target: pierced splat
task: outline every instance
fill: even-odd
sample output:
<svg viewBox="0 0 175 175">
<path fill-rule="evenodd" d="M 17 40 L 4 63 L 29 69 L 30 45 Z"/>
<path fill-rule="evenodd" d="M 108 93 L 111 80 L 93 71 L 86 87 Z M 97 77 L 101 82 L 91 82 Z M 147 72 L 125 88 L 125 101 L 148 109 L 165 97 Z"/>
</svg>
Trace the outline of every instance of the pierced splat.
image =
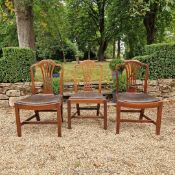
<svg viewBox="0 0 175 175">
<path fill-rule="evenodd" d="M 141 67 L 141 65 L 136 62 L 127 62 L 125 63 L 126 75 L 127 80 L 127 84 L 126 88 L 127 86 L 127 91 L 130 92 L 135 92 L 139 89 L 138 88 L 136 81 L 138 79 L 139 71 Z"/>
<path fill-rule="evenodd" d="M 88 60 L 84 60 L 86 61 L 83 61 L 78 65 L 75 66 L 75 69 L 81 69 L 82 77 L 83 75 L 84 87 L 84 91 L 93 91 L 92 83 L 94 70 L 99 68 L 100 72 L 99 85 L 99 92 L 101 92 L 101 85 L 102 73 L 102 69 L 101 65 L 96 65 L 95 61 Z M 78 82 L 75 80 L 74 79 L 75 85 L 75 89 L 76 93 L 78 91 L 77 86 Z M 76 73 L 76 70 L 75 71 Z M 76 77 L 75 78 L 76 80 Z"/>
<path fill-rule="evenodd" d="M 145 93 L 147 92 L 147 88 L 148 74 L 148 65 L 140 62 L 136 60 L 129 60 L 124 62 L 124 64 L 118 65 L 117 65 L 116 69 L 118 70 L 119 68 L 124 67 L 125 71 L 126 71 L 126 91 L 129 92 L 139 92 L 141 91 Z M 117 94 L 119 91 L 119 79 L 118 74 L 116 74 L 117 76 L 117 85 L 116 83 L 117 89 L 116 87 Z"/>
<path fill-rule="evenodd" d="M 39 65 L 39 66 L 42 72 L 43 80 L 43 93 L 53 93 L 52 86 L 52 76 L 55 65 L 55 63 L 54 65 L 51 61 L 49 65 L 48 62 L 42 62 L 44 63 Z"/>
<path fill-rule="evenodd" d="M 83 62 L 80 64 L 80 67 L 82 70 L 84 81 L 84 90 L 87 91 L 92 91 L 92 74 L 93 70 L 95 67 L 95 62 L 93 62 L 88 60 Z"/>
<path fill-rule="evenodd" d="M 43 60 L 38 63 L 34 64 L 31 68 L 31 72 L 32 84 L 32 93 L 35 94 L 36 92 L 35 82 L 34 75 L 34 70 L 35 72 L 37 67 L 41 70 L 43 83 L 43 93 L 47 94 L 51 94 L 53 93 L 52 82 L 52 78 L 53 72 L 56 66 L 61 68 L 61 65 L 55 64 L 56 63 L 52 60 Z M 62 86 L 61 84 L 60 86 Z M 62 76 L 61 77 L 62 79 Z"/>
</svg>

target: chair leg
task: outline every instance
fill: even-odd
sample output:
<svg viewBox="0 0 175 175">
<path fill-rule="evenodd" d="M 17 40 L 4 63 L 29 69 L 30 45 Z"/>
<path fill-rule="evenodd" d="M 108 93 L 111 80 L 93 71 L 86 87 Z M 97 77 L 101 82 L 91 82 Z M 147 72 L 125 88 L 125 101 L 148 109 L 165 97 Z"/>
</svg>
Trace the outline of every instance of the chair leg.
<svg viewBox="0 0 175 175">
<path fill-rule="evenodd" d="M 71 129 L 71 101 L 68 100 L 67 104 L 68 114 L 68 129 Z"/>
<path fill-rule="evenodd" d="M 107 101 L 104 101 L 104 128 L 106 131 L 107 127 Z M 100 105 L 99 103 L 98 105 Z"/>
<path fill-rule="evenodd" d="M 163 103 L 160 103 L 157 109 L 157 115 L 156 128 L 156 134 L 159 135 L 160 135 L 160 131 L 161 123 L 162 113 Z"/>
<path fill-rule="evenodd" d="M 76 104 L 76 107 L 78 116 L 80 116 L 80 111 L 79 104 Z"/>
<path fill-rule="evenodd" d="M 142 120 L 144 115 L 144 109 L 141 109 L 140 113 L 139 120 Z"/>
<path fill-rule="evenodd" d="M 39 111 L 35 111 L 36 120 L 39 121 L 40 121 Z"/>
<path fill-rule="evenodd" d="M 62 123 L 64 121 L 63 118 L 63 104 L 61 104 L 61 113 Z"/>
<path fill-rule="evenodd" d="M 58 137 L 61 137 L 61 127 L 62 123 L 61 114 L 61 108 L 60 103 L 57 108 L 57 117 L 58 131 Z"/>
<path fill-rule="evenodd" d="M 19 109 L 15 104 L 15 109 L 16 119 L 17 133 L 18 137 L 21 137 L 21 127 L 20 116 Z"/>
<path fill-rule="evenodd" d="M 97 104 L 97 116 L 99 116 L 100 108 L 100 104 Z"/>
<path fill-rule="evenodd" d="M 116 106 L 116 134 L 119 134 L 120 124 L 120 119 L 121 107 L 118 103 Z"/>
</svg>

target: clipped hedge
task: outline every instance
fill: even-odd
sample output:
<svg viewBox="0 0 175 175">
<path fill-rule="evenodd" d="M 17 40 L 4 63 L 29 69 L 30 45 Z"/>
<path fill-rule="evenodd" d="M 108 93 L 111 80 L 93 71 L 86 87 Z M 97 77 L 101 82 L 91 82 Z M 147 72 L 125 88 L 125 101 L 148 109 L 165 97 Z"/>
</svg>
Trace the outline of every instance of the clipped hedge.
<svg viewBox="0 0 175 175">
<path fill-rule="evenodd" d="M 3 57 L 0 60 L 0 73 L 1 71 L 0 78 L 0 82 L 2 82 L 7 83 L 5 82 L 12 83 L 19 82 L 30 81 L 30 76 L 29 72 L 31 64 L 33 64 L 35 61 L 35 54 L 31 49 L 27 48 L 9 47 L 2 49 L 3 53 Z"/>
<path fill-rule="evenodd" d="M 149 78 L 152 79 L 175 78 L 175 44 L 154 44 L 145 47 L 145 53 L 148 55 L 134 57 L 134 59 L 136 59 L 140 61 L 149 65 Z"/>
<path fill-rule="evenodd" d="M 146 45 L 145 48 L 144 55 L 148 55 L 156 53 L 156 52 L 169 51 L 172 49 L 175 49 L 175 44 L 173 43 L 158 43 L 160 44 L 156 44 Z"/>
</svg>

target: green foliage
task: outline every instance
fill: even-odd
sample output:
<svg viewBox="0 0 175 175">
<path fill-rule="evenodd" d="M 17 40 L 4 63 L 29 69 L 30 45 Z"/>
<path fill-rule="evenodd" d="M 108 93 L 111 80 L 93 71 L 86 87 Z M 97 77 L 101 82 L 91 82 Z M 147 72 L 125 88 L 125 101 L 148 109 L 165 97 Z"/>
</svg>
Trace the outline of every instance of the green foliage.
<svg viewBox="0 0 175 175">
<path fill-rule="evenodd" d="M 154 53 L 157 52 L 167 51 L 173 49 L 171 48 L 175 47 L 175 44 L 173 43 L 160 43 L 158 44 L 146 45 L 145 48 L 145 55 L 149 55 Z"/>
<path fill-rule="evenodd" d="M 122 62 L 124 61 L 118 58 L 116 58 L 114 59 L 110 62 L 109 66 L 112 71 L 115 71 L 116 69 L 116 65 L 124 63 Z"/>
<path fill-rule="evenodd" d="M 67 18 L 67 11 L 66 7 L 62 1 L 55 0 L 45 1 L 36 0 L 34 3 L 34 7 L 35 21 L 36 25 L 35 28 L 36 34 L 37 32 L 36 39 L 37 53 L 39 58 L 53 58 L 59 60 L 63 60 L 64 55 L 67 60 L 75 60 L 75 55 L 77 54 L 77 50 L 75 45 L 71 38 L 68 38 L 68 37 L 72 30 L 72 25 L 70 28 L 69 22 Z"/>
<path fill-rule="evenodd" d="M 35 54 L 31 49 L 27 48 L 7 47 L 9 48 L 3 48 L 3 57 L 4 58 L 0 59 L 0 73 L 1 71 L 0 78 L 0 82 L 9 82 L 11 83 L 29 81 L 30 79 L 30 74 L 29 72 L 31 64 L 33 64 L 35 60 Z"/>
<path fill-rule="evenodd" d="M 56 95 L 58 95 L 60 87 L 60 73 L 61 67 L 55 67 L 53 71 L 53 76 L 57 76 L 52 78 L 52 83 L 53 93 Z M 54 60 L 56 64 L 60 64 L 60 65 L 63 63 L 57 60 Z M 55 74 L 57 75 L 54 75 Z"/>
<path fill-rule="evenodd" d="M 3 55 L 1 55 L 2 53 L 1 48 L 6 47 L 14 46 L 18 46 L 17 33 L 16 26 L 16 22 L 15 17 L 14 8 L 11 1 L 10 0 L 2 1 L 0 0 L 0 57 Z"/>
<path fill-rule="evenodd" d="M 60 78 L 52 78 L 52 83 L 53 93 L 56 95 L 58 95 L 60 87 Z"/>
<path fill-rule="evenodd" d="M 125 58 L 132 58 L 138 55 L 142 55 L 142 51 L 146 42 L 147 35 L 143 21 L 146 13 L 147 13 L 156 5 L 158 9 L 156 13 L 155 26 L 155 42 L 165 42 L 174 41 L 175 37 L 175 0 L 153 0 L 149 1 L 137 0 L 105 0 L 107 1 L 96 0 L 92 1 L 88 0 L 51 0 L 47 1 L 41 0 L 15 0 L 14 3 L 16 8 L 22 12 L 28 8 L 33 7 L 33 12 L 34 28 L 36 39 L 36 49 L 39 59 L 50 58 L 62 60 L 65 55 L 67 60 L 75 60 L 75 57 L 83 57 L 82 52 L 86 53 L 90 51 L 98 55 L 98 50 L 101 40 L 106 41 L 109 51 L 106 55 L 111 59 L 112 47 L 110 49 L 110 43 L 118 38 L 125 44 Z M 14 6 L 7 5 L 7 1 L 13 4 L 11 0 L 0 0 L 0 56 L 1 54 L 1 48 L 5 47 L 18 46 L 17 35 Z M 104 13 L 101 11 L 104 6 Z M 105 46 L 102 50 L 106 50 Z"/>
<path fill-rule="evenodd" d="M 79 50 L 86 52 L 90 50 L 95 51 L 93 50 L 97 51 L 97 48 L 96 48 L 98 44 L 99 35 L 98 19 L 97 21 L 98 15 L 97 5 L 96 2 L 92 2 L 85 0 L 81 1 L 77 0 L 69 0 L 67 1 L 68 19 L 70 25 L 68 29 L 70 32 L 70 36 L 71 40 L 76 40 Z"/>
<path fill-rule="evenodd" d="M 118 58 L 116 58 L 112 60 L 109 65 L 109 68 L 113 71 L 112 74 L 113 88 L 112 86 L 113 90 L 116 90 L 116 65 L 118 65 L 124 63 L 124 61 Z M 118 73 L 119 78 L 118 76 L 119 80 L 119 91 L 122 92 L 126 90 L 126 75 L 124 71 L 123 72 L 123 67 L 121 67 L 121 71 L 120 69 Z"/>
<path fill-rule="evenodd" d="M 151 79 L 170 78 L 175 78 L 175 44 L 155 44 L 147 46 L 146 47 L 146 53 L 150 53 L 148 54 L 150 55 L 138 56 L 133 59 L 136 59 L 140 61 L 149 65 L 149 78 Z"/>
<path fill-rule="evenodd" d="M 119 85 L 119 92 L 123 92 L 126 91 L 126 73 L 125 72 L 121 72 L 123 73 L 119 74 L 119 83 L 118 81 Z M 116 90 L 116 77 L 113 77 L 113 85 L 112 86 L 113 90 Z"/>
<path fill-rule="evenodd" d="M 59 74 L 59 73 L 61 69 L 61 67 L 56 66 L 53 71 L 53 74 Z M 57 60 L 54 60 L 56 64 L 61 64 L 63 63 Z"/>
</svg>

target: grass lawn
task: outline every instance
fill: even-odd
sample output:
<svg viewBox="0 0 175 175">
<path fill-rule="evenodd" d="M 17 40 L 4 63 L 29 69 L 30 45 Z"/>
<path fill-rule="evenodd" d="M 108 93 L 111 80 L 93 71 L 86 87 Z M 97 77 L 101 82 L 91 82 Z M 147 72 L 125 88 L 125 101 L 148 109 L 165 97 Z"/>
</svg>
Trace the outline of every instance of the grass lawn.
<svg viewBox="0 0 175 175">
<path fill-rule="evenodd" d="M 67 62 L 69 63 L 65 63 L 64 66 L 64 82 L 72 82 L 73 80 L 73 75 L 74 67 L 76 63 L 74 62 Z M 108 82 L 110 82 L 112 77 L 111 76 L 111 70 L 109 68 L 109 62 L 100 62 L 96 64 L 102 64 L 103 66 L 103 81 Z M 41 72 L 42 71 L 38 70 L 36 72 L 36 81 L 40 81 L 42 78 Z M 99 74 L 97 70 L 93 75 L 93 81 L 94 81 L 98 80 Z"/>
</svg>

